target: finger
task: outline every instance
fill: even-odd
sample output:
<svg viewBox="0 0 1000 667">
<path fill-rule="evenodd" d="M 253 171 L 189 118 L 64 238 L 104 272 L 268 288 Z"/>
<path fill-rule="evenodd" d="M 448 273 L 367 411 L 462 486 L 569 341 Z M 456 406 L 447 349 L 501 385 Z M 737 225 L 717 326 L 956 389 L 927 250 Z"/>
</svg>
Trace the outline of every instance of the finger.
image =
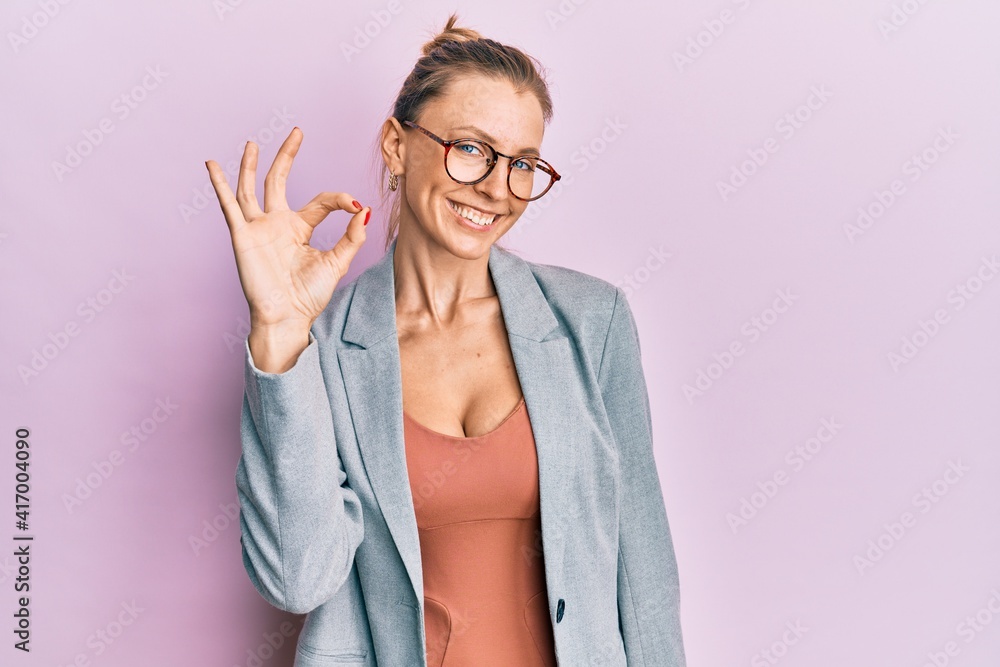
<svg viewBox="0 0 1000 667">
<path fill-rule="evenodd" d="M 256 199 L 255 188 L 258 148 L 254 142 L 248 141 L 246 145 L 240 166 L 236 196 L 238 202 L 245 218 L 248 221 L 264 215 Z"/>
<path fill-rule="evenodd" d="M 366 238 L 366 220 L 370 217 L 371 207 L 364 207 L 350 219 L 344 234 L 332 248 L 323 252 L 323 257 L 333 268 L 340 277 L 345 276 L 350 265 Z"/>
<path fill-rule="evenodd" d="M 297 212 L 309 225 L 314 228 L 327 217 L 330 212 L 337 210 L 345 210 L 356 214 L 363 209 L 348 193 L 322 192 L 316 196 Z"/>
<path fill-rule="evenodd" d="M 301 131 L 296 125 L 281 146 L 265 178 L 264 185 L 264 211 L 268 212 L 279 209 L 288 209 L 286 197 L 286 182 L 294 158 L 301 144 L 302 136 Z"/>
<path fill-rule="evenodd" d="M 214 160 L 210 160 L 206 163 L 212 183 L 218 198 L 231 234 L 235 232 L 246 224 L 242 211 L 231 190 L 224 172 Z"/>
</svg>

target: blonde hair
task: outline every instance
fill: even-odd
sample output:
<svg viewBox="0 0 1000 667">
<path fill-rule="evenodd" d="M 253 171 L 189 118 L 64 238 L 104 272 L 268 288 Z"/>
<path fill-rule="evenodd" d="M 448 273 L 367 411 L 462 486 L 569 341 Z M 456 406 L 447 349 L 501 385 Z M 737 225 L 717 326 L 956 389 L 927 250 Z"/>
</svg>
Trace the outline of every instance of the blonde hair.
<svg viewBox="0 0 1000 667">
<path fill-rule="evenodd" d="M 486 38 L 472 28 L 456 27 L 458 16 L 452 13 L 442 31 L 422 47 L 422 54 L 405 80 L 393 104 L 391 116 L 401 122 L 405 120 L 415 121 L 428 102 L 444 93 L 450 83 L 459 75 L 478 74 L 510 82 L 517 92 L 531 91 L 537 98 L 542 108 L 544 124 L 548 124 L 552 116 L 552 102 L 541 63 L 520 49 Z M 383 207 L 391 203 L 387 220 L 385 246 L 386 250 L 397 234 L 400 214 L 399 193 L 388 190 L 389 169 L 381 159 L 381 126 L 376 142 L 377 181 Z"/>
</svg>

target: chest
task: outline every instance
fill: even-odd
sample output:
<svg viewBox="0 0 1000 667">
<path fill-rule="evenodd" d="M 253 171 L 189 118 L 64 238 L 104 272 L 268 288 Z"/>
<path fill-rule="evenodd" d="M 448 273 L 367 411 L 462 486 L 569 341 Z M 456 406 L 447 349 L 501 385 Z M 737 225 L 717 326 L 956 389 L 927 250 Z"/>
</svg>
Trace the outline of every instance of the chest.
<svg viewBox="0 0 1000 667">
<path fill-rule="evenodd" d="M 498 307 L 494 316 L 482 317 L 472 322 L 448 328 L 399 328 L 399 344 L 404 412 L 425 426 L 441 433 L 462 437 L 472 437 L 492 431 L 516 407 L 522 395 L 505 325 Z"/>
</svg>

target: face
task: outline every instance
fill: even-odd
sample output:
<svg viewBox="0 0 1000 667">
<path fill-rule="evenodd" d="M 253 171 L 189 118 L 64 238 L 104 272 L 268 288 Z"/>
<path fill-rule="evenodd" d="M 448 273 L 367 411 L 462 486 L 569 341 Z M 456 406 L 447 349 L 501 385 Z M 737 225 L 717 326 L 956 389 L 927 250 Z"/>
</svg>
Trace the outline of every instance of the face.
<svg viewBox="0 0 1000 667">
<path fill-rule="evenodd" d="M 418 130 L 402 125 L 390 117 L 383 135 L 383 156 L 391 170 L 401 175 L 399 238 L 403 240 L 439 246 L 459 257 L 470 259 L 481 257 L 517 220 L 529 203 L 515 198 L 507 187 L 508 158 L 498 156 L 498 163 L 484 180 L 471 185 L 457 183 L 445 172 L 444 147 Z M 456 78 L 442 95 L 428 103 L 414 122 L 445 140 L 472 138 L 486 141 L 498 152 L 514 156 L 532 153 L 539 156 L 544 128 L 542 107 L 531 92 L 517 93 L 509 82 L 475 75 Z M 468 207 L 479 214 L 479 224 L 460 215 L 455 208 Z"/>
</svg>

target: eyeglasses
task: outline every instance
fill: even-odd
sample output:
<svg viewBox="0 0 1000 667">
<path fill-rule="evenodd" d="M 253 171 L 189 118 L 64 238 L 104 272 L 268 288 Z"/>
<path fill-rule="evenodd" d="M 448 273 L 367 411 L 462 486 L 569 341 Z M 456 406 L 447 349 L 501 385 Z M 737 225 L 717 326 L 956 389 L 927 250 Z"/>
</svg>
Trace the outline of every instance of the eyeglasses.
<svg viewBox="0 0 1000 667">
<path fill-rule="evenodd" d="M 507 185 L 510 192 L 515 198 L 524 201 L 534 201 L 543 196 L 561 177 L 549 163 L 534 155 L 509 156 L 498 152 L 489 144 L 481 140 L 470 138 L 451 140 L 445 140 L 413 122 L 406 119 L 402 124 L 418 130 L 444 147 L 444 161 L 447 174 L 457 183 L 469 185 L 479 183 L 488 177 L 498 162 L 498 157 L 508 158 Z"/>
</svg>

